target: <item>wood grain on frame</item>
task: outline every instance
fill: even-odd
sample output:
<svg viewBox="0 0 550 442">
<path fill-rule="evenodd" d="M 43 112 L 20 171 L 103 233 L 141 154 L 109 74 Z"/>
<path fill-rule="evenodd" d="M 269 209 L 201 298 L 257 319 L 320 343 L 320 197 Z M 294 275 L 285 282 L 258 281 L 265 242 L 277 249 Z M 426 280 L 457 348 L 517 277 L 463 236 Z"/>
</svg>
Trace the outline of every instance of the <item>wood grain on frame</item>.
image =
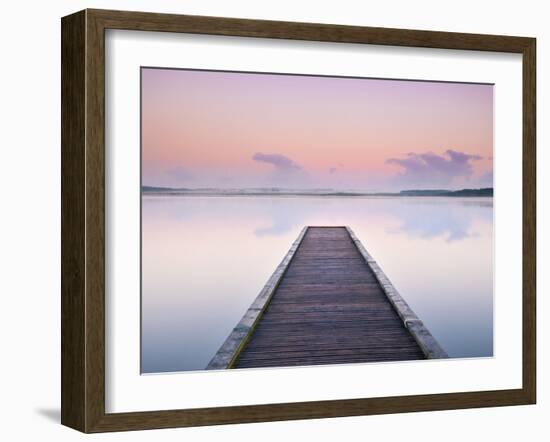
<svg viewBox="0 0 550 442">
<path fill-rule="evenodd" d="M 61 93 L 62 105 L 62 128 L 61 187 L 62 191 L 61 206 L 62 257 L 61 270 L 61 309 L 62 331 L 61 337 L 62 357 L 62 398 L 61 421 L 77 428 L 84 429 L 85 405 L 86 401 L 84 373 L 86 365 L 85 360 L 85 267 L 85 210 L 84 187 L 85 165 L 84 157 L 85 147 L 85 54 L 83 50 L 85 37 L 84 31 L 85 21 L 85 13 L 79 13 L 64 19 L 62 30 L 62 89 Z"/>
<path fill-rule="evenodd" d="M 535 403 L 536 397 L 536 303 L 536 188 L 536 96 L 536 46 L 534 38 L 303 23 L 99 10 L 85 10 L 62 19 L 62 264 L 62 423 L 84 432 L 115 431 L 345 416 L 527 404 Z M 106 29 L 176 32 L 219 35 L 384 45 L 519 53 L 523 55 L 523 385 L 521 389 L 293 403 L 105 414 L 105 169 L 105 86 L 104 82 L 105 62 L 104 37 Z"/>
</svg>

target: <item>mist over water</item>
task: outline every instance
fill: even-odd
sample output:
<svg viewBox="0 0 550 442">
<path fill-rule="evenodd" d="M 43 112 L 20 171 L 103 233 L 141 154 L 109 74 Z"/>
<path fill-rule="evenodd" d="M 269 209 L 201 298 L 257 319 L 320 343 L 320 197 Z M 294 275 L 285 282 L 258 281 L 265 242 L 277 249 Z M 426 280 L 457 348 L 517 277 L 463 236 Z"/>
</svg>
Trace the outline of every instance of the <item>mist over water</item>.
<svg viewBox="0 0 550 442">
<path fill-rule="evenodd" d="M 252 302 L 305 225 L 349 225 L 408 303 L 451 357 L 493 356 L 493 198 L 397 197 L 233 196 L 143 195 L 142 212 L 142 371 L 148 373 L 204 369 L 212 357 Z"/>
</svg>

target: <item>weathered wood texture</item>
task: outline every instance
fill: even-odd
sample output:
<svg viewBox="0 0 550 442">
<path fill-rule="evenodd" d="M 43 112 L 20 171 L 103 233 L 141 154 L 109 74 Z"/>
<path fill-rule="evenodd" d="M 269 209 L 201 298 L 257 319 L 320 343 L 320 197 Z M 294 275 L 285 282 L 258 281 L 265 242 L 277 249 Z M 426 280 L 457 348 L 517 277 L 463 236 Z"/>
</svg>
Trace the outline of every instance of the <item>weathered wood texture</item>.
<svg viewBox="0 0 550 442">
<path fill-rule="evenodd" d="M 367 264 L 374 274 L 387 298 L 408 330 L 419 345 L 427 359 L 435 359 L 448 358 L 448 355 L 413 311 L 394 286 L 378 264 L 365 248 L 350 227 L 345 226 L 347 231 L 355 245 Z"/>
<path fill-rule="evenodd" d="M 307 365 L 424 359 L 425 355 L 392 306 L 373 272 L 357 248 L 345 227 L 310 227 L 307 232 L 277 289 L 248 342 L 239 355 L 233 368 Z"/>
<path fill-rule="evenodd" d="M 82 50 L 85 40 L 85 13 L 81 12 L 65 18 L 63 22 L 61 55 L 62 61 L 62 84 L 61 95 L 62 109 L 61 118 L 62 124 L 61 139 L 62 143 L 61 162 L 61 231 L 62 235 L 61 256 L 61 318 L 62 322 L 61 341 L 62 358 L 61 363 L 62 382 L 61 421 L 64 425 L 79 429 L 85 428 L 86 371 L 85 320 L 85 285 L 86 267 L 85 225 L 86 221 L 85 178 L 86 173 L 85 150 L 86 117 L 85 112 L 85 55 Z"/>
<path fill-rule="evenodd" d="M 291 247 L 268 281 L 262 289 L 255 300 L 232 331 L 228 337 L 205 369 L 209 370 L 226 369 L 231 367 L 250 336 L 277 288 L 296 252 L 308 228 L 304 227 L 300 234 Z"/>
</svg>

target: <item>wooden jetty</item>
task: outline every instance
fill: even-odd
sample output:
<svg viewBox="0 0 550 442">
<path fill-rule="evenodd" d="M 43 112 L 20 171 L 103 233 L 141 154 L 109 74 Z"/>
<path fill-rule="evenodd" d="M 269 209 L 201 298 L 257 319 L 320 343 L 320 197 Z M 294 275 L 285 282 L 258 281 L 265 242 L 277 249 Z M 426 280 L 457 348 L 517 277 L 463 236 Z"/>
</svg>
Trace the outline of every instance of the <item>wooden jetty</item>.
<svg viewBox="0 0 550 442">
<path fill-rule="evenodd" d="M 297 366 L 328 364 L 395 361 L 440 358 L 449 357 L 395 289 L 389 280 L 349 227 L 305 227 L 256 299 L 208 365 L 206 369 Z"/>
</svg>

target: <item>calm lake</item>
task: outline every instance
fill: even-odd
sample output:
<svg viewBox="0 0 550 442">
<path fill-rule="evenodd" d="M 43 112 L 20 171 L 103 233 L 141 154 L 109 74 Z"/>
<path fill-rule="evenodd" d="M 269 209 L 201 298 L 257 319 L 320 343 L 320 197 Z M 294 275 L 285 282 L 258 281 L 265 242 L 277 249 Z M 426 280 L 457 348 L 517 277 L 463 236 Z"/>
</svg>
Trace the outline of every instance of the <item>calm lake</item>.
<svg viewBox="0 0 550 442">
<path fill-rule="evenodd" d="M 142 373 L 203 370 L 278 265 L 305 225 L 349 225 L 404 298 L 451 357 L 487 357 L 493 354 L 493 198 L 421 197 L 332 197 L 144 195 L 142 203 Z"/>
</svg>

